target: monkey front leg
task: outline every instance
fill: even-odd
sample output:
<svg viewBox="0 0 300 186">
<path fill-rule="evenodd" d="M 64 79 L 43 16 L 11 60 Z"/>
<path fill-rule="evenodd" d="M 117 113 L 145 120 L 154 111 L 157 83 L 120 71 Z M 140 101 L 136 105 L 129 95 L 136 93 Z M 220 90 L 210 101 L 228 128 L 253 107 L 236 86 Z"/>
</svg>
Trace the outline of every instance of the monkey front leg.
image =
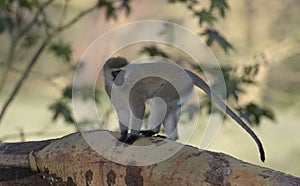
<svg viewBox="0 0 300 186">
<path fill-rule="evenodd" d="M 166 117 L 163 122 L 163 124 L 165 131 L 167 135 L 167 139 L 169 139 L 175 141 L 178 139 L 178 134 L 177 127 L 179 119 L 181 112 L 181 111 L 180 107 L 169 107 L 167 113 Z"/>
<path fill-rule="evenodd" d="M 120 130 L 121 135 L 119 139 L 117 139 L 121 142 L 126 142 L 128 134 L 128 128 L 130 120 L 130 110 L 128 109 L 117 109 L 117 112 L 119 120 L 119 125 L 121 132 Z"/>
<path fill-rule="evenodd" d="M 128 134 L 128 127 L 119 121 L 119 124 L 121 132 L 120 132 L 121 134 L 120 138 L 118 140 L 121 142 L 126 142 L 126 141 Z"/>
<path fill-rule="evenodd" d="M 130 130 L 131 128 L 130 135 L 126 140 L 125 143 L 129 144 L 133 144 L 140 136 L 140 133 L 144 116 L 145 110 L 145 103 L 143 102 L 135 102 L 131 104 L 131 123 Z"/>
</svg>

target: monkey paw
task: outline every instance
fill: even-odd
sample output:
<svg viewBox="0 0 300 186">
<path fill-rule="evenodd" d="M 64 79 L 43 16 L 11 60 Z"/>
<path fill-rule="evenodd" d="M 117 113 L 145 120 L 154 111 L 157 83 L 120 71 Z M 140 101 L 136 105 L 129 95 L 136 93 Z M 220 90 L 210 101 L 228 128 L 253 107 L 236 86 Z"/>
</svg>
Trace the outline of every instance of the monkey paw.
<svg viewBox="0 0 300 186">
<path fill-rule="evenodd" d="M 144 136 L 149 137 L 154 135 L 158 133 L 151 130 L 144 130 L 139 132 Z"/>
</svg>

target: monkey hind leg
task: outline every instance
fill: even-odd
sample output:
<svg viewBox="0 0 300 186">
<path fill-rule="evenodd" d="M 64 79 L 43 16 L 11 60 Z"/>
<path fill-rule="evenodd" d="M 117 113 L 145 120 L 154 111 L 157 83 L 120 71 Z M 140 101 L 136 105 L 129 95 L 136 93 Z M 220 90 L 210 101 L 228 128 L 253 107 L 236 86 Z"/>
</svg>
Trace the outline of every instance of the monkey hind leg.
<svg viewBox="0 0 300 186">
<path fill-rule="evenodd" d="M 124 143 L 126 143 L 127 138 L 128 134 L 128 127 L 120 122 L 119 123 L 120 128 L 121 132 L 121 133 L 120 137 L 116 143 L 117 146 L 121 145 L 122 141 Z"/>
<path fill-rule="evenodd" d="M 180 115 L 180 108 L 175 109 L 173 108 L 169 110 L 166 117 L 163 122 L 163 124 L 165 131 L 167 135 L 167 139 L 169 139 L 175 141 L 178 139 L 178 135 L 177 126 Z"/>
<path fill-rule="evenodd" d="M 167 111 L 167 107 L 163 99 L 159 97 L 153 97 L 155 98 L 151 99 L 150 110 L 150 115 L 149 117 L 147 130 L 140 131 L 142 132 L 140 133 L 145 136 L 152 136 L 158 133 L 159 133 L 161 124 L 163 121 L 165 117 Z"/>
</svg>

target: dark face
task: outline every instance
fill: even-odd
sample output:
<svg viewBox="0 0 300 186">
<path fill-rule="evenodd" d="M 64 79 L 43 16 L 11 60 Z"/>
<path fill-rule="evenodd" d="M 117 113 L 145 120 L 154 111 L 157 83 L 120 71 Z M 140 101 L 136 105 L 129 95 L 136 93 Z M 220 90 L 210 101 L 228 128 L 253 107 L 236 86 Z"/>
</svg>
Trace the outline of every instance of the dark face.
<svg viewBox="0 0 300 186">
<path fill-rule="evenodd" d="M 115 81 L 116 77 L 117 77 L 121 70 L 115 70 L 117 71 L 112 71 L 112 73 L 111 73 L 113 77 L 113 81 Z"/>
</svg>

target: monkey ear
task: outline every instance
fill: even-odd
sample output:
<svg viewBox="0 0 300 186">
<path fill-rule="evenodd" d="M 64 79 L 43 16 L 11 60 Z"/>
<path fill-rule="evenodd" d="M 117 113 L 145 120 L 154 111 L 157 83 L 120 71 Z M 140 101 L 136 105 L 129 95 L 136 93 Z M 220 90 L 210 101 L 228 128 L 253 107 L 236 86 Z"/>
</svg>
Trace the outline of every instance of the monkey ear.
<svg viewBox="0 0 300 186">
<path fill-rule="evenodd" d="M 124 70 L 120 70 L 114 80 L 114 84 L 118 86 L 120 86 L 124 83 L 124 79 L 125 71 Z"/>
</svg>

